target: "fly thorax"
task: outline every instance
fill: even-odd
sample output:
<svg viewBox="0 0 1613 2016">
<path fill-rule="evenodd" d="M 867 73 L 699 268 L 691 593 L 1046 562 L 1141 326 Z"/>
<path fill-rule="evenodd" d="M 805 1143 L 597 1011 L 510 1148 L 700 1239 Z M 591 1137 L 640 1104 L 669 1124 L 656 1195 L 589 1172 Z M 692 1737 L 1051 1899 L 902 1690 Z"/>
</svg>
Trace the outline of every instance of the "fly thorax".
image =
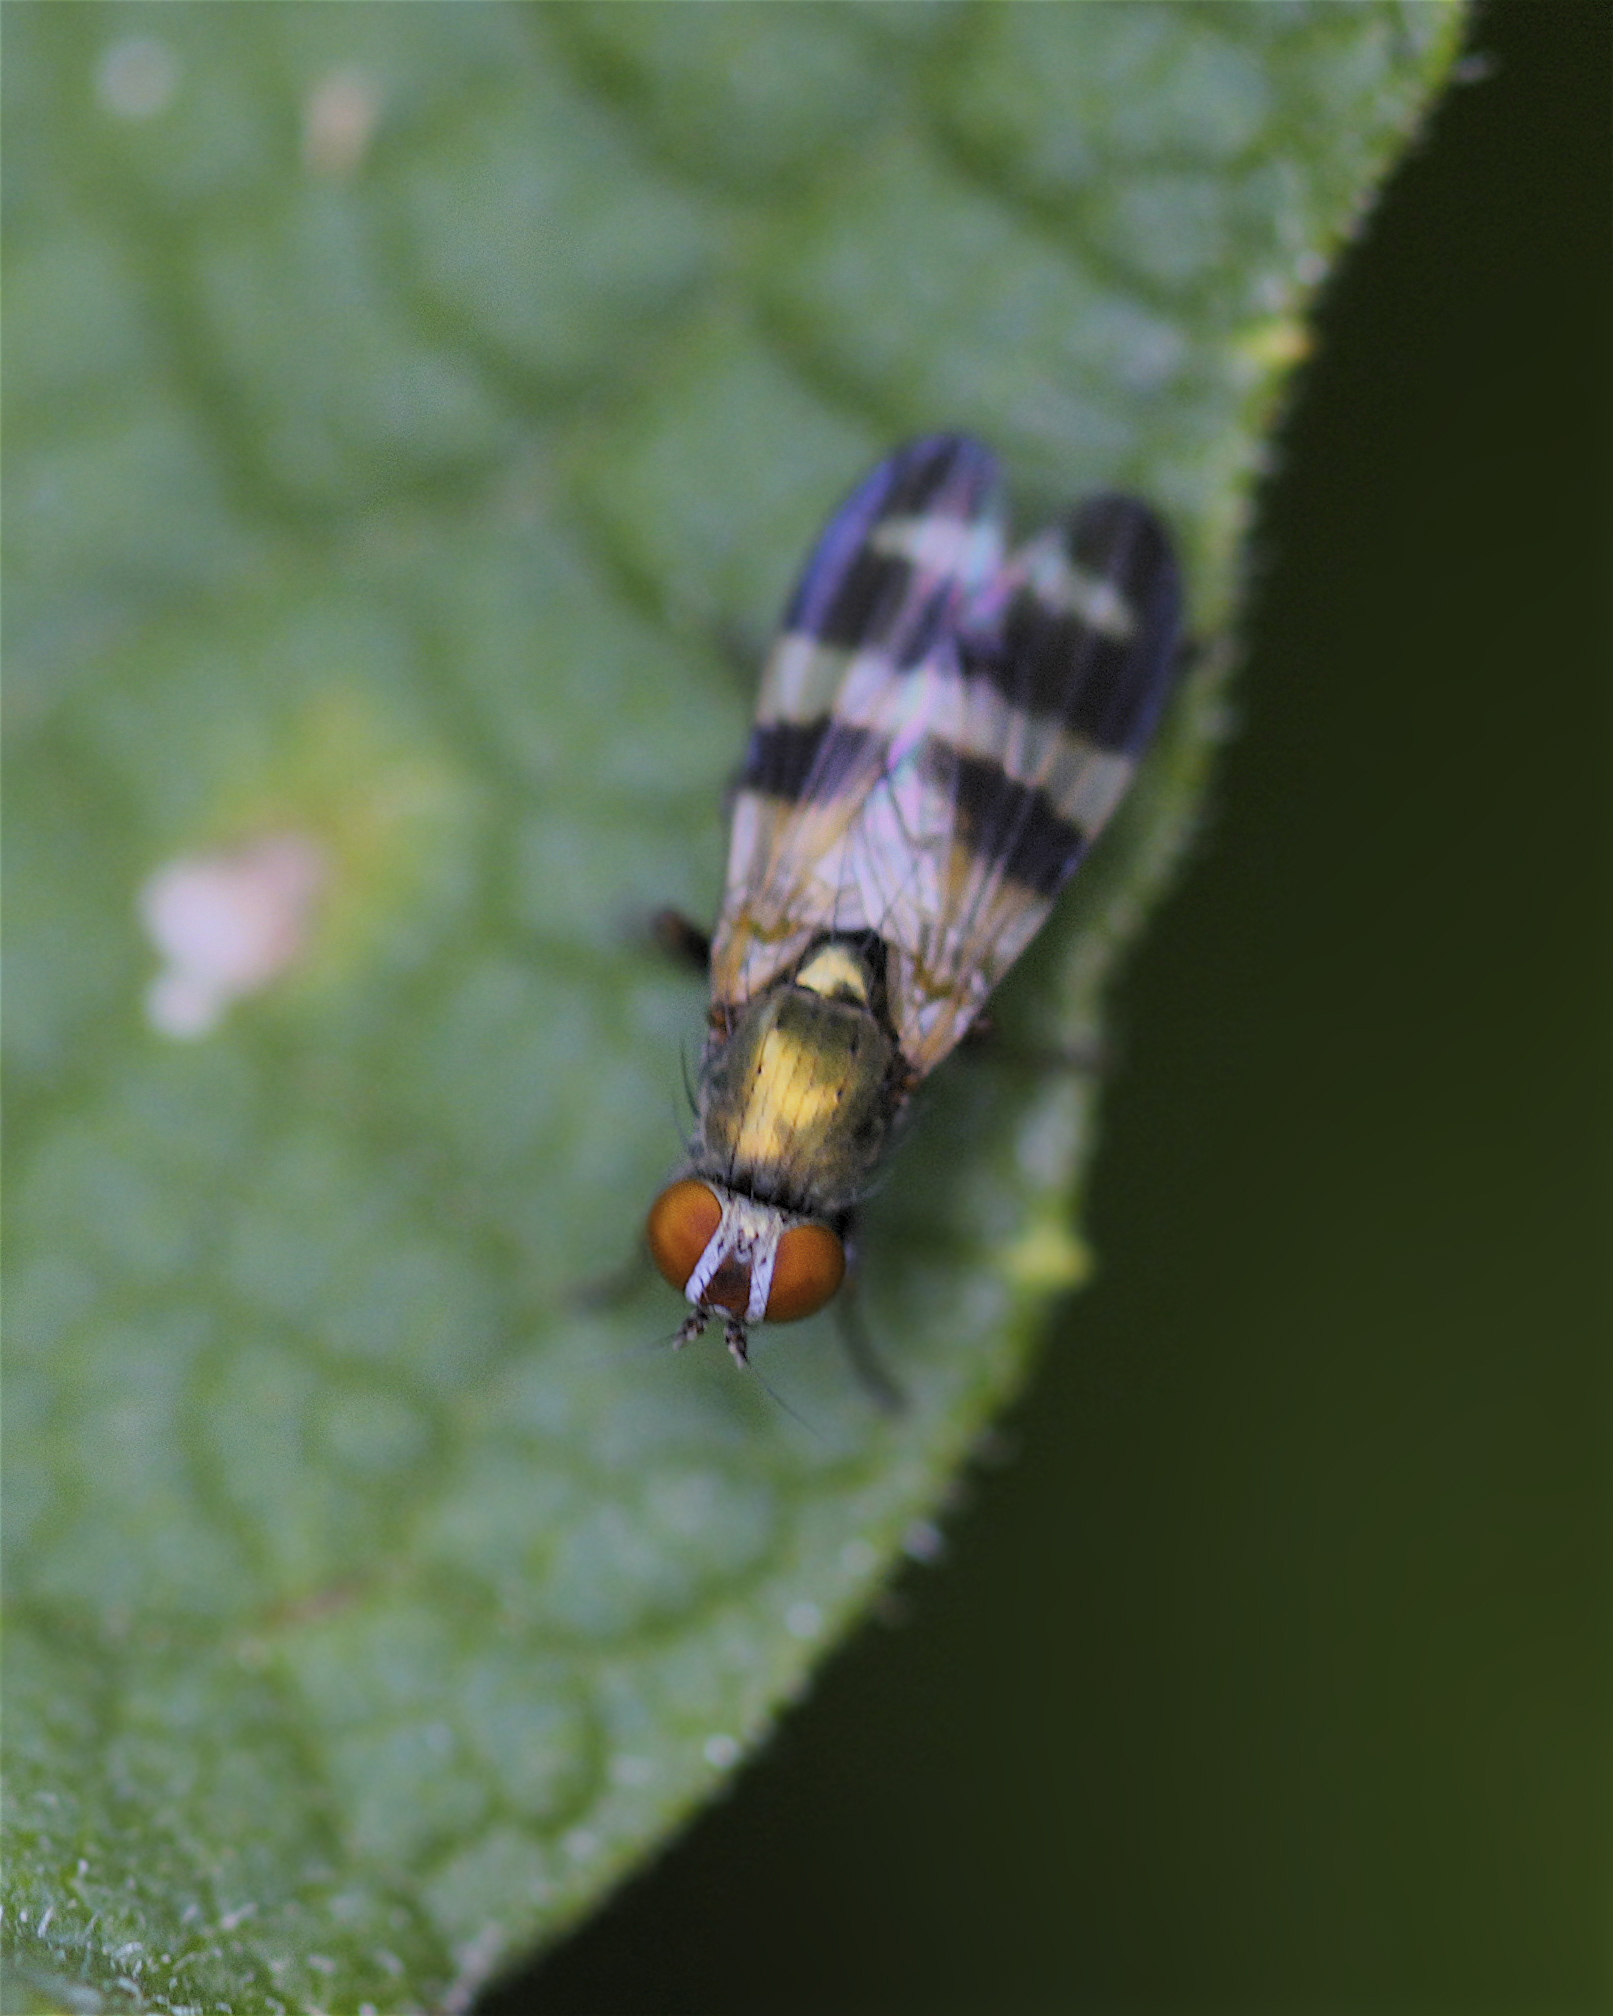
<svg viewBox="0 0 1613 2016">
<path fill-rule="evenodd" d="M 719 1052 L 708 1062 L 702 1096 L 700 1162 L 735 1188 L 809 1214 L 831 1214 L 855 1201 L 868 1182 L 891 1123 L 895 1046 L 867 1005 L 796 982 L 770 991 L 748 1007 Z"/>
</svg>

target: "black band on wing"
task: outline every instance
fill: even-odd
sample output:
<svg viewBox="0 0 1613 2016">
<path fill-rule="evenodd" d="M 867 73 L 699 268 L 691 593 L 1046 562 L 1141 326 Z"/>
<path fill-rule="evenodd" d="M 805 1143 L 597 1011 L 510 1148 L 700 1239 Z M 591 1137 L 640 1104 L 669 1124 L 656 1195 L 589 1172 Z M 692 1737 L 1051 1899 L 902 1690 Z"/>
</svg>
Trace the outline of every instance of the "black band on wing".
<svg viewBox="0 0 1613 2016">
<path fill-rule="evenodd" d="M 987 509 L 996 487 L 996 462 L 988 451 L 965 436 L 939 435 L 915 440 L 883 462 L 831 519 L 790 600 L 781 628 L 833 649 L 851 651 L 875 641 L 890 653 L 897 673 L 923 660 L 952 603 L 956 585 L 946 573 L 932 576 L 930 593 L 921 604 L 911 604 L 918 571 L 910 558 L 873 550 L 872 537 L 881 522 L 938 516 L 970 524 Z"/>
<path fill-rule="evenodd" d="M 833 799 L 851 773 L 867 775 L 866 753 L 871 743 L 883 741 L 866 730 L 824 716 L 809 722 L 778 721 L 754 726 L 738 786 L 793 803 L 808 795 L 821 799 Z"/>
<path fill-rule="evenodd" d="M 1167 694 L 1175 662 L 1181 614 L 1180 576 L 1168 536 L 1156 514 L 1135 499 L 1107 494 L 1084 501 L 1063 523 L 1063 543 L 1075 580 L 1107 590 L 1118 619 L 1129 627 L 1129 635 L 1112 634 L 1027 582 L 1004 612 L 1001 644 L 964 646 L 968 672 L 989 680 L 1016 709 L 1054 718 L 1104 751 L 1138 755 L 1153 730 Z"/>
<path fill-rule="evenodd" d="M 922 663 L 946 623 L 952 591 L 950 583 L 942 576 L 922 603 L 912 603 L 916 570 L 912 562 L 899 556 L 880 554 L 862 546 L 833 584 L 832 592 L 821 600 L 806 621 L 793 612 L 786 629 L 834 650 L 852 652 L 872 642 L 899 647 L 892 650 L 892 671 L 896 676 Z"/>
<path fill-rule="evenodd" d="M 1079 862 L 1088 842 L 1081 827 L 1061 814 L 1041 790 L 1012 781 L 996 763 L 953 754 L 955 799 L 959 823 L 958 837 L 978 859 L 992 864 L 1006 877 L 1046 898 L 1055 894 Z"/>
<path fill-rule="evenodd" d="M 1044 897 L 1054 894 L 1077 865 L 1089 838 L 1079 825 L 1063 816 L 1041 790 L 1016 782 L 993 760 L 964 755 L 948 743 L 933 739 L 925 750 L 926 763 L 949 782 L 957 812 L 959 843 L 1009 878 Z M 775 722 L 754 728 L 738 786 L 793 803 L 806 799 L 831 802 L 851 778 L 862 780 L 879 773 L 880 763 L 869 759 L 870 744 L 883 742 L 868 731 L 823 717 L 811 723 Z"/>
</svg>

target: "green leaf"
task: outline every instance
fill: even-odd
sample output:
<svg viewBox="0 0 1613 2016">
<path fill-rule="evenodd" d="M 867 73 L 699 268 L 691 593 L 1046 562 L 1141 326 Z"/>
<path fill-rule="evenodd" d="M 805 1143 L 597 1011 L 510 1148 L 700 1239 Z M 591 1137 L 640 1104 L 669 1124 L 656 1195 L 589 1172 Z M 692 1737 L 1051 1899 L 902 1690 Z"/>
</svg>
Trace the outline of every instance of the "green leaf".
<svg viewBox="0 0 1613 2016">
<path fill-rule="evenodd" d="M 1039 1044 L 1091 1040 L 1121 950 L 1182 847 L 1220 725 L 1237 540 L 1308 296 L 1450 60 L 1458 19 L 1448 6 L 479 8 L 11 8 L 7 19 L 10 818 L 7 1916 L 15 2009 L 461 2009 L 477 1981 L 572 1921 L 731 1773 L 944 1505 L 949 1479 L 1026 1368 L 1043 1311 L 1088 1265 L 1071 1221 L 1094 1128 L 1093 1083 L 1033 1065 Z M 1095 483 L 1149 494 L 1181 529 L 1204 654 L 1131 803 L 1002 999 L 1003 1042 L 943 1074 L 869 1219 L 867 1314 L 913 1405 L 895 1422 L 869 1408 L 823 1319 L 757 1350 L 770 1393 L 708 1348 L 671 1358 L 674 1298 L 645 1280 L 602 1298 L 679 1143 L 681 1062 L 699 1041 L 701 990 L 658 962 L 638 926 L 658 904 L 710 914 L 721 874 L 721 790 L 744 734 L 752 658 L 818 523 L 851 481 L 901 435 L 941 425 L 975 430 L 1004 453 L 1028 518 Z M 231 1000 L 157 971 L 156 899 L 235 919 L 254 901 L 283 934 Z"/>
</svg>

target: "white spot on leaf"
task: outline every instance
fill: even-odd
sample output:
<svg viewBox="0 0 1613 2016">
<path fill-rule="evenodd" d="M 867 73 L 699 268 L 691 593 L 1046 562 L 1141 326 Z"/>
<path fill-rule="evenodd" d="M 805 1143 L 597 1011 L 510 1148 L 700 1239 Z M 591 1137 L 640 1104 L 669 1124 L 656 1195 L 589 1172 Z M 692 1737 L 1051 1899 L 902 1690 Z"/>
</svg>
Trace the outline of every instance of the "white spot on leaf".
<svg viewBox="0 0 1613 2016">
<path fill-rule="evenodd" d="M 311 174 L 340 179 L 354 174 L 365 161 L 381 111 L 381 94 L 375 79 L 359 69 L 338 69 L 315 81 L 303 104 L 302 154 L 303 167 Z"/>
<path fill-rule="evenodd" d="M 879 1561 L 878 1552 L 868 1540 L 858 1538 L 847 1542 L 841 1549 L 839 1562 L 842 1572 L 849 1577 L 860 1579 L 873 1572 Z"/>
<path fill-rule="evenodd" d="M 291 834 L 270 836 L 230 852 L 183 857 L 160 868 L 143 884 L 138 901 L 141 920 L 165 965 L 146 994 L 147 1017 L 158 1032 L 177 1038 L 195 1038 L 210 1031 L 233 1002 L 262 990 L 295 964 L 306 948 L 314 905 L 326 876 L 323 853 L 305 837 Z"/>
<path fill-rule="evenodd" d="M 822 1629 L 823 1619 L 819 1606 L 809 1601 L 799 1601 L 789 1606 L 785 1616 L 785 1626 L 788 1633 L 797 1639 L 810 1640 L 816 1637 Z"/>
<path fill-rule="evenodd" d="M 150 119 L 168 108 L 177 90 L 181 74 L 180 62 L 166 43 L 153 36 L 124 37 L 106 46 L 97 65 L 94 80 L 95 95 L 102 108 L 118 117 L 136 120 Z"/>
<path fill-rule="evenodd" d="M 727 1770 L 737 1763 L 740 1755 L 740 1746 L 734 1737 L 723 1732 L 709 1736 L 703 1747 L 704 1760 L 714 1769 Z"/>
<path fill-rule="evenodd" d="M 938 1524 L 928 1520 L 914 1521 L 903 1536 L 902 1550 L 910 1559 L 923 1564 L 930 1564 L 941 1558 L 945 1551 L 945 1538 Z"/>
</svg>

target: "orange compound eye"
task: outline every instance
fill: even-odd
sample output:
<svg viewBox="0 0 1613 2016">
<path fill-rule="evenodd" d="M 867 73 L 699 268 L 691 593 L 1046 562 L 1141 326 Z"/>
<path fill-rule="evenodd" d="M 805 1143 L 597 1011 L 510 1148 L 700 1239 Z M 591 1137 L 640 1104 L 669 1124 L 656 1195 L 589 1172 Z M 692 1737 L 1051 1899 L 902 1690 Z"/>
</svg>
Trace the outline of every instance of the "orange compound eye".
<svg viewBox="0 0 1613 2016">
<path fill-rule="evenodd" d="M 708 1184 L 686 1177 L 670 1184 L 656 1199 L 647 1219 L 646 1234 L 652 1257 L 668 1283 L 682 1293 L 720 1223 L 723 1205 Z"/>
<path fill-rule="evenodd" d="M 787 1228 L 780 1237 L 765 1315 L 769 1322 L 787 1322 L 805 1318 L 819 1311 L 836 1293 L 845 1275 L 845 1252 L 839 1236 L 826 1225 L 811 1223 Z"/>
</svg>

